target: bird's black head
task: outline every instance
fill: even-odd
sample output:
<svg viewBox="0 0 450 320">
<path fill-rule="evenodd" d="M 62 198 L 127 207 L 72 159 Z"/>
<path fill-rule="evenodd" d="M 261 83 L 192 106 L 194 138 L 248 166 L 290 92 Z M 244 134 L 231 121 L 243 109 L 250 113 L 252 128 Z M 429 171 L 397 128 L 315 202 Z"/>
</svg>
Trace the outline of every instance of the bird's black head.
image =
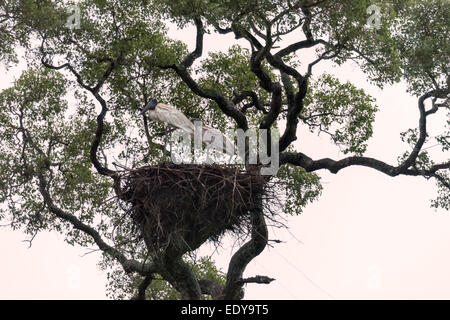
<svg viewBox="0 0 450 320">
<path fill-rule="evenodd" d="M 143 114 L 149 110 L 154 110 L 156 106 L 158 103 L 157 99 L 153 98 L 142 110 L 140 114 L 142 115 Z"/>
</svg>

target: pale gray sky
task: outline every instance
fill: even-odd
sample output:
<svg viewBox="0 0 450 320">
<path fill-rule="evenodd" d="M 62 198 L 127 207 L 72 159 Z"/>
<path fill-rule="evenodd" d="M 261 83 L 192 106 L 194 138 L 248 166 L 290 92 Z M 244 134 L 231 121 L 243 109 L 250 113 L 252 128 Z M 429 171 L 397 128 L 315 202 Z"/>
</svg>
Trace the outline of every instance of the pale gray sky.
<svg viewBox="0 0 450 320">
<path fill-rule="evenodd" d="M 271 285 L 248 285 L 245 299 L 394 299 L 450 299 L 450 232 L 450 216 L 447 211 L 430 209 L 430 199 L 436 195 L 435 183 L 421 178 L 402 177 L 392 178 L 367 168 L 352 167 L 333 175 L 327 172 L 321 172 L 324 184 L 323 194 L 317 202 L 307 206 L 301 216 L 288 218 L 289 230 L 271 229 L 270 238 L 286 241 L 267 249 L 248 266 L 246 276 L 261 274 L 276 278 Z M 94 253 L 84 256 L 86 249 L 68 246 L 59 235 L 44 233 L 36 237 L 31 248 L 23 240 L 28 238 L 20 232 L 0 228 L 0 247 L 3 262 L 0 266 L 0 299 L 104 299 L 106 276 L 98 270 L 99 253 Z M 380 109 L 376 118 L 374 136 L 369 142 L 368 155 L 395 164 L 397 158 L 408 147 L 400 141 L 399 133 L 418 124 L 417 99 L 408 95 L 403 83 L 380 90 L 367 83 L 364 76 L 356 67 L 348 64 L 336 69 L 325 63 L 315 68 L 316 75 L 326 71 L 365 89 L 376 98 Z M 340 158 L 344 156 L 330 144 L 326 136 L 316 137 L 300 127 L 296 146 L 313 158 L 324 157 Z M 205 51 L 226 49 L 235 41 L 233 37 L 221 37 L 206 35 Z M 226 272 L 232 246 L 228 241 L 213 257 Z M 187 41 L 193 46 L 194 35 L 191 29 L 180 31 L 172 29 L 171 36 Z M 7 87 L 21 72 L 12 70 L 0 79 L 0 88 Z M 442 126 L 436 121 L 429 126 L 436 130 Z M 208 253 L 213 249 L 207 246 L 201 252 Z"/>
</svg>

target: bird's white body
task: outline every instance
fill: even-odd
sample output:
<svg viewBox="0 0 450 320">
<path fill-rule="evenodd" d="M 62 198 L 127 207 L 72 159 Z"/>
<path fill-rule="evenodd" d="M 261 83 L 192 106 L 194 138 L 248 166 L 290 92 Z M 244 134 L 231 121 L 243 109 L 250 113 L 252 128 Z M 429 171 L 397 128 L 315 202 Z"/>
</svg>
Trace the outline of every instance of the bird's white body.
<svg viewBox="0 0 450 320">
<path fill-rule="evenodd" d="M 182 112 L 175 108 L 171 106 L 162 103 L 158 103 L 154 109 L 147 111 L 147 113 L 150 119 L 158 121 L 181 129 L 191 134 L 195 133 L 194 132 L 194 125 Z"/>
<path fill-rule="evenodd" d="M 213 146 L 217 150 L 227 154 L 231 156 L 235 155 L 235 145 L 228 137 L 218 130 L 207 126 L 202 126 L 202 140 L 204 144 L 208 146 Z"/>
<path fill-rule="evenodd" d="M 142 111 L 141 114 L 147 113 L 148 117 L 153 120 L 181 129 L 188 133 L 194 138 L 195 127 L 193 123 L 180 111 L 174 107 L 161 103 L 157 103 L 155 98 L 153 101 L 146 106 Z M 231 156 L 235 155 L 235 147 L 233 142 L 221 132 L 219 130 L 206 126 L 198 126 L 197 130 L 201 129 L 202 142 L 207 146 L 213 146 L 216 150 L 224 152 Z"/>
</svg>

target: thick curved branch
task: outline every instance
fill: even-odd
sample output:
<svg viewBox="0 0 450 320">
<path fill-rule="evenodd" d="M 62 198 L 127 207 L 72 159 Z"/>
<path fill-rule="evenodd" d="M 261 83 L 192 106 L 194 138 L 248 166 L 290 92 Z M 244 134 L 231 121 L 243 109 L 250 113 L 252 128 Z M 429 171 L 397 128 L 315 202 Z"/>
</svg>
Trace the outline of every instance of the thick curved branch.
<svg viewBox="0 0 450 320">
<path fill-rule="evenodd" d="M 145 265 L 134 260 L 127 259 L 125 255 L 118 250 L 106 243 L 96 229 L 90 226 L 85 224 L 75 216 L 62 210 L 62 209 L 55 205 L 48 189 L 48 182 L 45 177 L 43 172 L 47 169 L 42 164 L 37 172 L 37 176 L 39 184 L 39 191 L 43 198 L 45 204 L 50 211 L 59 218 L 71 224 L 76 229 L 90 236 L 100 249 L 105 253 L 111 256 L 121 264 L 125 272 L 129 273 L 132 272 L 136 272 L 142 275 L 146 275 L 156 271 L 156 266 L 152 264 Z"/>
<path fill-rule="evenodd" d="M 226 284 L 224 291 L 224 300 L 233 300 L 242 298 L 242 289 L 243 283 L 241 282 L 243 273 L 248 264 L 263 251 L 267 244 L 268 240 L 268 232 L 263 211 L 261 205 L 254 209 L 256 210 L 252 210 L 251 215 L 252 222 L 251 239 L 240 248 L 233 256 L 230 260 Z"/>
<path fill-rule="evenodd" d="M 446 99 L 450 91 L 449 89 L 441 90 L 434 90 L 426 93 L 419 98 L 418 105 L 420 115 L 419 120 L 419 136 L 409 156 L 401 163 L 397 166 L 393 166 L 379 160 L 373 158 L 356 156 L 345 158 L 341 160 L 335 160 L 327 158 L 314 160 L 302 153 L 297 153 L 285 152 L 280 154 L 280 163 L 285 164 L 287 163 L 303 167 L 306 171 L 310 172 L 319 170 L 326 169 L 333 173 L 335 173 L 347 167 L 356 165 L 368 167 L 376 170 L 393 177 L 400 175 L 434 177 L 438 179 L 444 186 L 449 187 L 449 183 L 445 181 L 442 177 L 436 173 L 440 170 L 450 169 L 450 162 L 443 163 L 434 165 L 427 169 L 418 169 L 415 165 L 418 157 L 426 140 L 427 134 L 427 117 L 437 112 L 438 108 L 433 103 L 433 108 L 427 111 L 425 108 L 425 100 L 432 98 Z"/>
<path fill-rule="evenodd" d="M 328 158 L 326 158 L 315 160 L 302 153 L 288 152 L 284 152 L 280 154 L 280 164 L 290 164 L 303 167 L 306 171 L 311 172 L 323 169 L 327 169 L 332 173 L 336 173 L 344 168 L 355 165 L 370 167 L 391 176 L 397 175 L 394 167 L 376 159 L 365 157 L 348 157 L 338 161 Z"/>
<path fill-rule="evenodd" d="M 272 98 L 271 100 L 269 112 L 267 113 L 263 119 L 260 124 L 260 129 L 269 129 L 276 120 L 278 117 L 281 111 L 282 105 L 282 89 L 280 84 L 276 83 L 274 83 L 273 88 Z"/>
<path fill-rule="evenodd" d="M 215 101 L 224 114 L 234 119 L 238 125 L 238 127 L 244 130 L 244 131 L 248 129 L 248 123 L 246 118 L 244 114 L 238 109 L 235 106 L 229 99 L 225 98 L 222 94 L 217 91 L 212 89 L 202 88 L 190 75 L 185 69 L 180 68 L 176 66 L 171 66 L 180 77 L 188 86 L 194 93 L 201 97 L 209 99 Z"/>
<path fill-rule="evenodd" d="M 164 251 L 161 256 L 154 258 L 158 266 L 158 273 L 176 289 L 181 295 L 181 299 L 186 300 L 201 300 L 202 296 L 201 295 L 202 293 L 199 282 L 190 266 L 185 262 L 183 261 L 182 256 L 183 252 L 179 248 L 175 248 L 173 244 L 170 244 Z"/>
<path fill-rule="evenodd" d="M 126 273 L 136 272 L 142 275 L 156 272 L 156 264 L 143 264 L 131 259 L 127 259 L 125 255 L 115 248 L 107 244 L 102 238 L 99 232 L 92 227 L 84 223 L 75 216 L 61 209 L 54 203 L 49 190 L 49 182 L 46 178 L 44 173 L 48 170 L 51 174 L 50 148 L 50 144 L 47 154 L 37 145 L 27 129 L 23 125 L 23 111 L 21 108 L 19 118 L 20 126 L 18 129 L 24 134 L 24 149 L 27 144 L 41 155 L 41 161 L 37 164 L 35 172 L 38 183 L 38 188 L 43 200 L 44 205 L 56 216 L 72 225 L 72 227 L 90 236 L 97 245 L 104 253 L 108 254 L 121 264 Z"/>
<path fill-rule="evenodd" d="M 327 45 L 328 43 L 324 40 L 323 39 L 313 40 L 309 39 L 311 40 L 303 40 L 292 44 L 278 51 L 275 55 L 275 56 L 280 57 L 280 58 L 295 52 L 296 51 L 307 48 L 310 48 L 319 44 Z"/>
<path fill-rule="evenodd" d="M 235 30 L 236 37 L 244 37 L 254 46 L 259 50 L 252 54 L 250 65 L 252 72 L 259 78 L 261 86 L 267 91 L 272 93 L 272 108 L 261 123 L 261 128 L 269 128 L 277 119 L 281 109 L 281 99 L 278 98 L 281 94 L 281 86 L 277 83 L 272 81 L 269 75 L 263 69 L 261 63 L 265 57 L 271 66 L 279 70 L 284 78 L 284 83 L 286 86 L 288 76 L 294 77 L 297 81 L 299 89 L 297 93 L 292 93 L 288 99 L 288 107 L 286 128 L 280 139 L 279 150 L 284 151 L 291 143 L 297 139 L 296 134 L 298 122 L 298 116 L 303 108 L 303 100 L 306 95 L 307 90 L 308 78 L 303 76 L 296 70 L 283 62 L 281 55 L 272 55 L 270 52 L 271 42 L 267 41 L 266 46 L 263 47 L 259 41 L 247 31 L 243 30 Z M 270 32 L 267 30 L 267 38 L 270 39 Z M 292 86 L 286 90 L 292 90 Z"/>
<path fill-rule="evenodd" d="M 368 157 L 358 157 L 360 156 L 349 157 L 339 160 L 334 160 L 329 158 L 325 158 L 317 160 L 314 160 L 302 153 L 288 152 L 284 152 L 280 154 L 280 164 L 290 164 L 303 167 L 307 172 L 311 172 L 324 169 L 329 170 L 330 172 L 335 174 L 341 170 L 351 166 L 362 166 L 374 169 L 390 176 L 393 177 L 400 175 L 417 176 L 434 176 L 438 170 L 450 169 L 450 162 L 434 165 L 426 170 L 418 170 L 414 168 L 402 168 L 402 166 L 393 166 L 376 159 Z"/>
<path fill-rule="evenodd" d="M 100 113 L 97 117 L 97 127 L 94 139 L 91 145 L 90 154 L 90 158 L 92 163 L 96 169 L 99 174 L 112 177 L 115 180 L 119 179 L 116 172 L 108 168 L 103 166 L 99 161 L 97 155 L 100 144 L 102 139 L 104 128 L 104 119 L 108 110 L 106 102 L 96 91 L 92 92 L 95 97 L 100 103 L 102 108 Z"/>
<path fill-rule="evenodd" d="M 280 139 L 279 151 L 284 151 L 291 143 L 297 139 L 296 133 L 299 120 L 298 116 L 302 111 L 304 106 L 303 101 L 307 92 L 308 82 L 306 78 L 299 83 L 299 91 L 295 94 L 294 99 L 288 106 L 286 121 L 286 127 L 284 132 Z"/>
<path fill-rule="evenodd" d="M 199 279 L 198 282 L 200 286 L 202 294 L 206 294 L 211 296 L 213 300 L 219 300 L 222 298 L 223 290 L 224 289 L 222 285 L 220 285 L 217 281 L 210 279 Z"/>
<path fill-rule="evenodd" d="M 192 52 L 181 62 L 180 66 L 186 68 L 187 68 L 191 67 L 194 62 L 197 58 L 201 57 L 203 50 L 203 39 L 205 30 L 204 29 L 203 24 L 200 18 L 197 17 L 193 19 L 196 26 L 197 32 L 196 43 L 196 47 L 193 52 Z"/>
<path fill-rule="evenodd" d="M 152 283 L 153 279 L 154 279 L 153 274 L 148 274 L 142 281 L 139 286 L 138 289 L 138 293 L 136 297 L 132 299 L 137 300 L 145 300 L 146 298 L 146 291 L 149 285 Z"/>
<path fill-rule="evenodd" d="M 299 119 L 298 116 L 301 112 L 303 108 L 303 100 L 306 96 L 308 84 L 308 76 L 303 76 L 294 68 L 286 64 L 281 58 L 290 53 L 303 48 L 308 48 L 318 44 L 326 44 L 325 40 L 314 40 L 311 36 L 307 36 L 307 40 L 301 41 L 286 48 L 281 50 L 277 54 L 273 55 L 266 49 L 272 44 L 268 42 L 265 47 L 253 36 L 248 31 L 240 30 L 235 30 L 236 37 L 244 37 L 254 46 L 259 50 L 259 55 L 254 57 L 252 54 L 251 69 L 257 76 L 260 80 L 262 87 L 266 90 L 273 93 L 278 89 L 261 67 L 261 62 L 256 58 L 266 58 L 269 64 L 280 71 L 286 92 L 288 93 L 288 106 L 286 128 L 280 139 L 279 150 L 284 151 L 291 143 L 297 139 L 296 132 Z M 274 112 L 266 117 L 263 121 L 262 127 L 270 127 L 277 118 L 279 114 L 279 109 L 274 109 Z M 290 81 L 288 76 L 292 76 L 298 83 L 298 90 L 295 94 L 291 91 L 293 86 L 289 86 Z M 274 93 L 272 103 L 278 97 Z"/>
<path fill-rule="evenodd" d="M 256 93 L 256 92 L 249 90 L 244 90 L 239 94 L 235 93 L 234 95 L 235 95 L 233 99 L 232 100 L 235 105 L 237 105 L 247 98 L 251 98 L 251 103 L 246 104 L 241 108 L 241 112 L 245 114 L 245 112 L 249 109 L 253 107 L 265 114 L 269 112 L 264 108 L 263 103 L 258 97 Z"/>
<path fill-rule="evenodd" d="M 58 66 L 53 66 L 45 60 L 46 55 L 47 55 L 44 49 L 45 41 L 45 36 L 44 36 L 40 47 L 41 57 L 41 63 L 49 69 L 58 70 L 66 68 L 75 76 L 79 85 L 90 92 L 101 105 L 101 111 L 97 118 L 97 126 L 94 138 L 91 145 L 90 154 L 90 159 L 97 172 L 102 175 L 111 177 L 114 181 L 114 188 L 117 195 L 121 194 L 120 185 L 120 179 L 116 171 L 112 170 L 101 164 L 97 157 L 98 151 L 102 138 L 104 130 L 104 119 L 108 110 L 106 102 L 99 93 L 100 90 L 115 68 L 122 63 L 123 57 L 121 52 L 116 60 L 110 58 L 101 60 L 100 62 L 109 61 L 109 65 L 100 79 L 94 87 L 89 86 L 83 82 L 81 75 L 68 63 Z"/>
<path fill-rule="evenodd" d="M 272 44 L 272 40 L 266 42 L 266 46 L 259 49 L 259 50 L 252 53 L 250 61 L 250 68 L 253 73 L 257 76 L 260 82 L 261 87 L 270 93 L 272 93 L 272 97 L 269 112 L 265 116 L 261 122 L 260 127 L 262 129 L 269 129 L 278 117 L 281 110 L 282 105 L 281 96 L 282 90 L 281 85 L 277 82 L 272 81 L 270 75 L 263 69 L 262 64 L 262 60 L 266 58 L 270 53 L 270 49 Z M 268 27 L 267 35 L 266 39 L 270 39 L 270 27 Z M 259 41 L 256 45 L 260 46 Z"/>
<path fill-rule="evenodd" d="M 159 66 L 163 69 L 173 69 L 195 94 L 201 97 L 215 101 L 224 114 L 234 119 L 240 128 L 244 130 L 244 131 L 248 129 L 248 123 L 246 117 L 240 110 L 236 108 L 232 101 L 226 98 L 223 94 L 216 90 L 201 87 L 192 77 L 187 70 L 194 62 L 197 58 L 201 57 L 203 48 L 203 40 L 204 28 L 200 18 L 193 19 L 197 27 L 196 46 L 195 50 L 188 55 L 179 65 L 171 65 Z"/>
<path fill-rule="evenodd" d="M 397 169 L 399 172 L 403 171 L 409 167 L 414 164 L 424 144 L 427 137 L 427 117 L 430 115 L 435 113 L 438 109 L 432 109 L 427 112 L 425 109 L 425 100 L 431 97 L 441 98 L 445 98 L 450 92 L 450 90 L 433 90 L 422 95 L 419 99 L 418 103 L 418 107 L 420 115 L 419 122 L 419 136 L 417 141 L 410 155 L 403 162 Z"/>
</svg>

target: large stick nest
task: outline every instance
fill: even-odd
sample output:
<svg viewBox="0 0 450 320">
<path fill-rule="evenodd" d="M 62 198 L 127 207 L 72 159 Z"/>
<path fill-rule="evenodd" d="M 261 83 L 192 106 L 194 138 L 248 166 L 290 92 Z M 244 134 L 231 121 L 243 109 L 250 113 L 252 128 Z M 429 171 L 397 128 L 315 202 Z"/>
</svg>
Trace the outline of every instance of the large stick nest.
<svg viewBox="0 0 450 320">
<path fill-rule="evenodd" d="M 259 175 L 259 170 L 250 170 L 244 171 L 236 167 L 213 165 L 179 165 L 167 163 L 154 166 L 147 166 L 127 171 L 122 178 L 124 182 L 123 193 L 120 198 L 129 204 L 132 219 L 137 227 L 136 229 L 144 239 L 149 248 L 156 250 L 169 244 L 186 247 L 191 250 L 198 248 L 201 244 L 208 240 L 217 240 L 227 231 L 241 234 L 248 229 L 251 211 L 261 207 L 261 203 L 267 198 L 268 190 L 267 177 Z"/>
</svg>

